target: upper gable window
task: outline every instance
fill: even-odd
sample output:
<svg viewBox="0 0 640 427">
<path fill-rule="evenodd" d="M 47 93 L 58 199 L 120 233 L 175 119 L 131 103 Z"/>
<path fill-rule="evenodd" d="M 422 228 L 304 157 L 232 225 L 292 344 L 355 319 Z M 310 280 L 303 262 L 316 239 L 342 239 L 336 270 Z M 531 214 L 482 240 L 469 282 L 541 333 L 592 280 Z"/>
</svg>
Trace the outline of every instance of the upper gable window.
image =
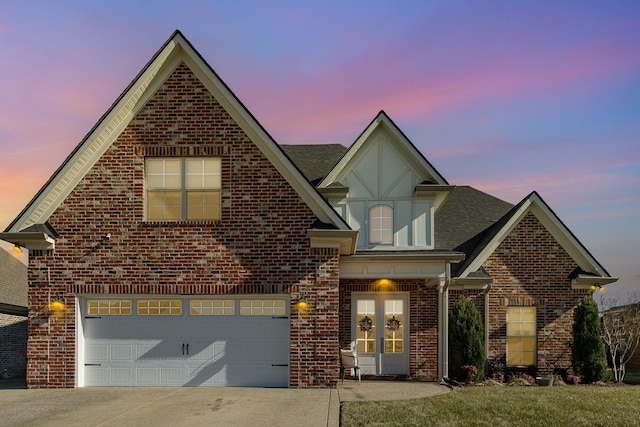
<svg viewBox="0 0 640 427">
<path fill-rule="evenodd" d="M 194 157 L 190 158 L 145 158 L 146 210 L 147 220 L 154 221 L 219 220 L 221 215 L 221 159 L 213 157 Z"/>
<path fill-rule="evenodd" d="M 393 208 L 383 204 L 374 206 L 369 209 L 369 244 L 393 244 Z"/>
</svg>

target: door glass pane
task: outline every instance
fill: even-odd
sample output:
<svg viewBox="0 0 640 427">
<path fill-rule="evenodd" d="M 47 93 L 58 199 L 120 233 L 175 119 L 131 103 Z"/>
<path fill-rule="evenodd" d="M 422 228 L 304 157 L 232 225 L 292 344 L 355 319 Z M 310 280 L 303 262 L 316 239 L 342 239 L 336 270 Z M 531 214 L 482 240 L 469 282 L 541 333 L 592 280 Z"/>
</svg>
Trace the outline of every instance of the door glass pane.
<svg viewBox="0 0 640 427">
<path fill-rule="evenodd" d="M 356 314 L 356 326 L 357 332 L 356 345 L 358 353 L 372 353 L 376 351 L 375 344 L 375 324 L 376 320 L 375 311 L 375 300 L 371 299 L 363 299 L 357 301 Z"/>
<path fill-rule="evenodd" d="M 386 299 L 384 305 L 385 337 L 384 337 L 386 353 L 402 353 L 404 349 L 403 341 L 404 331 L 403 299 Z"/>
</svg>

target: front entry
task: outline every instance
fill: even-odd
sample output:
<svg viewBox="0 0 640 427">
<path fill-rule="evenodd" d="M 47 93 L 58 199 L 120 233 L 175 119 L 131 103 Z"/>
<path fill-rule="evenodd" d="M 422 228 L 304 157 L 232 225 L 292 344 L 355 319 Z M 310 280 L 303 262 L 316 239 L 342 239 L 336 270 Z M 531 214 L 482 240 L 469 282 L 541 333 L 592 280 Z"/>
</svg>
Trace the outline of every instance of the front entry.
<svg viewBox="0 0 640 427">
<path fill-rule="evenodd" d="M 383 293 L 352 293 L 352 346 L 356 349 L 358 356 L 358 363 L 363 375 L 409 375 L 408 342 L 409 333 L 408 328 L 408 293 Z"/>
</svg>

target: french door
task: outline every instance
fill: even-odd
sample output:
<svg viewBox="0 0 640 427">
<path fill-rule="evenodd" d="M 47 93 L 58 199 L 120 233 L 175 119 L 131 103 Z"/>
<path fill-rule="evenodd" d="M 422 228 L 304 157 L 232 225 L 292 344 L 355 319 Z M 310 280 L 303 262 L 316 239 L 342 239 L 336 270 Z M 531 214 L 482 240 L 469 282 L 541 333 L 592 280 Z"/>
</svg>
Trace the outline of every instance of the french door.
<svg viewBox="0 0 640 427">
<path fill-rule="evenodd" d="M 408 293 L 353 293 L 352 298 L 352 344 L 358 355 L 358 363 L 363 374 L 376 375 L 408 375 L 409 332 L 408 327 Z"/>
</svg>

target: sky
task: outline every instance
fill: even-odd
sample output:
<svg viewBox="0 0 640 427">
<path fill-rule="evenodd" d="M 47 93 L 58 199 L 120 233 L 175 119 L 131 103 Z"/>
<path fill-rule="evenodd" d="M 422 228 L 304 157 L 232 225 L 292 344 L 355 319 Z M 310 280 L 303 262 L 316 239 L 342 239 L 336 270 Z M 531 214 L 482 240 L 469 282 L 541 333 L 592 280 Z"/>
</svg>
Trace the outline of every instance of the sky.
<svg viewBox="0 0 640 427">
<path fill-rule="evenodd" d="M 620 281 L 605 290 L 610 299 L 640 298 L 640 45 L 640 1 L 376 1 L 165 1 L 23 1 L 0 0 L 0 229 L 6 228 L 173 32 L 179 29 L 279 144 L 340 143 L 348 147 L 381 109 L 385 111 L 450 184 L 469 185 L 515 204 L 535 189 L 603 266 Z"/>
</svg>

